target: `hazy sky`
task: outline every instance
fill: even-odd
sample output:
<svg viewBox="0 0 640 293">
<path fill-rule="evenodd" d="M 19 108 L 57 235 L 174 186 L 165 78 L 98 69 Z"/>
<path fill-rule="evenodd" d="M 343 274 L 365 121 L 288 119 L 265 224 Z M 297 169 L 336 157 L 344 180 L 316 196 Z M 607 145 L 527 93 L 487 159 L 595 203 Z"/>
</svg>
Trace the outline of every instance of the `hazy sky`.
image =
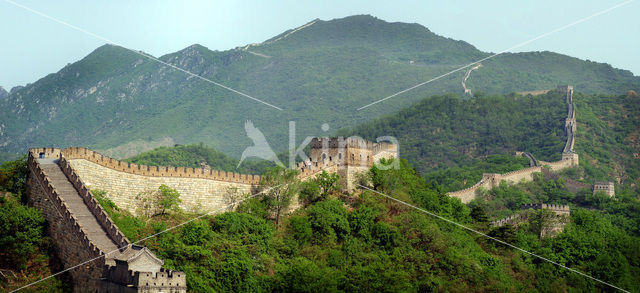
<svg viewBox="0 0 640 293">
<path fill-rule="evenodd" d="M 314 1 L 306 0 L 284 1 L 112 1 L 30 1 L 12 0 L 133 49 L 142 50 L 157 56 L 177 51 L 196 42 L 213 50 L 225 50 L 250 43 L 261 42 L 286 30 L 297 27 L 317 18 L 328 20 L 356 14 L 369 14 L 390 22 L 418 23 L 443 36 L 466 41 L 484 51 L 498 52 L 625 1 L 626 0 L 576 1 L 541 0 L 529 1 L 344 1 Z M 105 42 L 18 7 L 5 0 L 0 0 L 0 85 L 8 90 L 14 86 L 33 82 L 85 56 Z M 639 0 L 520 48 L 514 51 L 553 51 L 585 59 L 602 62 L 640 74 L 640 0 Z"/>
</svg>

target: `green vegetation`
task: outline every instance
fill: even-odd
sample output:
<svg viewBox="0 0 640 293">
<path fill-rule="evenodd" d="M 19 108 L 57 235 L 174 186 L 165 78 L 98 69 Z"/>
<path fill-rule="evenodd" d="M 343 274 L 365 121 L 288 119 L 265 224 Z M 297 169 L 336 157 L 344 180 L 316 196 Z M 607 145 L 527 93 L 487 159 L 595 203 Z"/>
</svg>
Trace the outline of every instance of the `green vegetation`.
<svg viewBox="0 0 640 293">
<path fill-rule="evenodd" d="M 289 208 L 296 194 L 297 194 L 301 185 L 296 181 L 297 171 L 280 167 L 276 167 L 271 169 L 261 176 L 260 181 L 260 191 L 263 195 L 266 213 L 274 216 L 276 225 L 280 225 L 280 220 L 282 216 Z"/>
<path fill-rule="evenodd" d="M 26 155 L 17 160 L 5 162 L 0 165 L 0 191 L 3 191 L 13 193 L 19 196 L 25 195 L 26 181 L 28 172 L 27 161 Z"/>
<path fill-rule="evenodd" d="M 43 238 L 45 221 L 39 210 L 22 205 L 16 197 L 12 195 L 7 195 L 0 198 L 0 238 L 0 246 L 3 247 L 3 262 L 7 264 L 11 267 L 16 267 L 22 270 L 26 269 L 27 262 L 35 253 L 38 248 L 43 247 L 44 240 Z"/>
<path fill-rule="evenodd" d="M 474 159 L 467 163 L 459 167 L 454 167 L 428 172 L 425 176 L 428 182 L 435 184 L 441 185 L 445 191 L 455 191 L 467 188 L 472 186 L 482 179 L 482 173 L 497 173 L 501 174 L 516 170 L 522 169 L 530 166 L 528 158 L 520 157 L 516 157 L 512 155 L 490 155 L 485 158 L 479 159 Z"/>
<path fill-rule="evenodd" d="M 0 248 L 0 270 L 4 278 L 0 278 L 0 291 L 8 291 L 33 282 L 60 270 L 62 266 L 60 261 L 52 253 L 53 241 L 45 234 L 46 224 L 44 218 L 39 210 L 26 205 L 25 190 L 26 179 L 28 171 L 25 158 L 14 161 L 4 162 L 0 167 Z M 45 290 L 51 292 L 70 292 L 71 290 L 68 285 L 69 274 L 64 274 L 46 280 L 27 289 L 26 292 L 39 292 Z"/>
<path fill-rule="evenodd" d="M 228 157 L 223 153 L 202 144 L 182 145 L 177 145 L 173 147 L 161 147 L 139 154 L 124 161 L 142 165 L 155 166 L 173 166 L 182 167 L 201 168 L 203 163 L 215 170 L 248 174 L 260 174 L 264 170 L 274 165 L 269 161 L 245 160 L 238 168 L 238 160 Z"/>
<path fill-rule="evenodd" d="M 188 289 L 201 292 L 228 291 L 443 291 L 550 291 L 556 288 L 580 291 L 607 290 L 611 289 L 589 279 L 499 244 L 423 213 L 370 192 L 347 194 L 332 192 L 322 196 L 323 191 L 335 189 L 335 176 L 323 176 L 301 186 L 300 193 L 312 194 L 313 202 L 301 197 L 302 207 L 277 221 L 275 209 L 268 213 L 269 195 L 245 201 L 236 211 L 202 218 L 148 240 L 144 243 L 165 260 L 166 267 L 186 272 Z M 632 291 L 639 291 L 638 236 L 612 222 L 613 217 L 603 217 L 600 211 L 577 208 L 567 229 L 555 238 L 540 240 L 535 226 L 522 225 L 518 228 L 488 229 L 485 211 L 489 207 L 477 201 L 472 210 L 431 186 L 403 159 L 399 170 L 372 170 L 364 180 L 377 190 L 447 218 L 506 240 L 535 253 Z M 160 231 L 194 217 L 190 213 L 179 212 L 151 217 L 130 218 L 139 229 L 134 233 L 125 232 L 130 239 L 135 240 Z M 566 196 L 559 182 L 538 179 L 526 186 L 501 186 L 505 191 L 496 190 L 496 200 L 504 202 L 509 194 L 526 187 L 526 195 L 542 193 L 552 202 L 561 203 Z M 294 179 L 283 176 L 277 183 L 299 184 Z M 115 219 L 121 212 L 110 208 L 110 216 Z M 270 170 L 275 177 L 284 171 Z"/>
<path fill-rule="evenodd" d="M 637 93 L 631 91 L 625 95 L 585 95 L 581 94 L 575 95 L 574 100 L 576 104 L 576 117 L 578 124 L 575 148 L 580 155 L 580 169 L 574 174 L 569 174 L 575 179 L 583 179 L 587 182 L 602 181 L 609 181 L 620 182 L 624 185 L 640 184 L 640 160 L 638 156 L 640 152 L 640 98 Z"/>
<path fill-rule="evenodd" d="M 536 96 L 521 96 L 512 94 L 505 96 L 483 96 L 468 100 L 453 96 L 437 96 L 426 99 L 393 115 L 347 130 L 343 130 L 341 134 L 348 135 L 360 135 L 373 141 L 377 137 L 387 135 L 395 136 L 399 141 L 401 156 L 410 160 L 423 175 L 428 172 L 449 167 L 462 167 L 472 165 L 469 170 L 459 170 L 465 173 L 471 172 L 468 176 L 457 175 L 455 180 L 462 183 L 449 182 L 445 185 L 465 186 L 478 180 L 478 169 L 482 165 L 477 158 L 495 154 L 513 154 L 515 150 L 531 152 L 538 159 L 549 161 L 558 160 L 567 137 L 564 131 L 564 119 L 567 113 L 564 94 L 554 91 L 547 94 Z M 512 168 L 520 169 L 525 164 L 523 160 L 510 160 L 505 157 L 495 157 L 489 161 L 495 171 L 508 171 Z M 444 177 L 439 174 L 434 177 Z"/>
<path fill-rule="evenodd" d="M 319 21 L 276 42 L 248 48 L 251 51 L 272 56 L 267 59 L 239 49 L 218 52 L 196 44 L 160 59 L 284 109 L 277 110 L 201 80 L 189 78 L 183 73 L 147 59 L 123 48 L 109 45 L 100 47 L 84 58 L 15 92 L 7 98 L 0 101 L 0 124 L 4 125 L 0 139 L 2 152 L 16 152 L 32 146 L 86 146 L 96 149 L 107 149 L 135 141 L 142 143 L 168 139 L 183 144 L 201 141 L 236 158 L 251 143 L 243 128 L 245 121 L 251 119 L 278 153 L 288 146 L 288 121 L 296 121 L 298 142 L 307 136 L 328 135 L 319 126 L 328 122 L 332 130 L 354 126 L 398 111 L 429 96 L 446 93 L 464 93 L 460 83 L 465 71 L 460 71 L 376 105 L 356 112 L 358 108 L 489 55 L 464 42 L 442 37 L 417 24 L 388 23 L 370 16 L 353 16 L 329 21 Z M 467 83 L 477 96 L 481 92 L 491 95 L 520 91 L 555 88 L 557 84 L 573 84 L 580 92 L 615 94 L 631 89 L 639 90 L 640 80 L 627 71 L 615 69 L 610 66 L 547 52 L 531 52 L 500 55 L 484 62 L 482 67 L 472 73 Z"/>
</svg>

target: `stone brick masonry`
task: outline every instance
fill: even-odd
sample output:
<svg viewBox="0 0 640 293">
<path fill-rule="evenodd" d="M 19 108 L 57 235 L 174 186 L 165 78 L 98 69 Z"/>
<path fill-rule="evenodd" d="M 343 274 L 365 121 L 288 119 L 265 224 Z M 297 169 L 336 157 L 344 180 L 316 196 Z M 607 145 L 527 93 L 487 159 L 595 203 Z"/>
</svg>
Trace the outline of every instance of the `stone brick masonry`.
<svg viewBox="0 0 640 293">
<path fill-rule="evenodd" d="M 46 148 L 41 149 L 30 149 L 28 159 L 29 175 L 27 179 L 27 194 L 30 204 L 40 209 L 48 223 L 47 234 L 54 239 L 54 250 L 72 276 L 74 292 L 186 292 L 186 277 L 184 273 L 161 269 L 158 264 L 156 271 L 141 270 L 125 265 L 122 270 L 128 271 L 135 276 L 129 283 L 118 282 L 105 272 L 113 267 L 118 258 L 123 259 L 125 264 L 132 263 L 148 263 L 147 259 L 155 259 L 161 266 L 162 261 L 158 259 L 147 249 L 145 255 L 136 254 L 134 259 L 127 259 L 127 253 L 131 248 L 130 242 L 114 224 L 75 172 L 60 150 Z M 141 275 L 154 284 L 141 283 Z"/>
</svg>

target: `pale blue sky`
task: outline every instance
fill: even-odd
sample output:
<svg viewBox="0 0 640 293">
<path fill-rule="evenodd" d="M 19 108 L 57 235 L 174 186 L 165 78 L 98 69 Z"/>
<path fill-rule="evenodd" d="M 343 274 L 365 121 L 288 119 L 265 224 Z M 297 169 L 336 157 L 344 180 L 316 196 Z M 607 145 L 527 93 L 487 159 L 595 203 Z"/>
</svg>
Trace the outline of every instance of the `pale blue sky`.
<svg viewBox="0 0 640 293">
<path fill-rule="evenodd" d="M 213 50 L 225 50 L 250 43 L 261 42 L 284 31 L 301 25 L 315 18 L 326 20 L 357 14 L 369 14 L 390 22 L 418 23 L 443 36 L 466 41 L 484 51 L 498 52 L 552 30 L 620 3 L 625 0 L 581 1 L 538 0 L 534 1 L 354 1 L 313 1 L 307 0 L 277 1 L 107 1 L 60 1 L 12 0 L 136 50 L 142 50 L 157 56 L 177 51 L 197 42 Z M 33 82 L 85 56 L 105 42 L 0 0 L 0 85 L 8 90 L 14 86 Z M 515 51 L 553 51 L 585 59 L 602 62 L 640 74 L 640 1 L 635 1 L 620 8 L 520 48 Z"/>
</svg>

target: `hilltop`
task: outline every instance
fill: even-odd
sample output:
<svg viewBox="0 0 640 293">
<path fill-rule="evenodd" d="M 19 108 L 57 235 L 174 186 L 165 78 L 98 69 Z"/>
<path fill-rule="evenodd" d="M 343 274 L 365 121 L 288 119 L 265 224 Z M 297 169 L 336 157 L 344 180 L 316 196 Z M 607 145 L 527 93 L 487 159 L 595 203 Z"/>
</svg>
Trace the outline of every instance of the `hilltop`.
<svg viewBox="0 0 640 293">
<path fill-rule="evenodd" d="M 501 96 L 482 96 L 467 100 L 456 96 L 433 96 L 394 114 L 351 128 L 338 131 L 343 135 L 360 135 L 367 139 L 373 139 L 382 135 L 393 135 L 399 140 L 401 157 L 408 159 L 428 181 L 442 185 L 447 190 L 458 190 L 472 185 L 481 179 L 483 173 L 502 173 L 528 167 L 528 159 L 513 156 L 516 151 L 531 152 L 539 161 L 558 161 L 567 136 L 564 132 L 564 120 L 566 113 L 563 94 L 554 90 L 539 96 L 512 94 Z M 639 194 L 640 178 L 640 144 L 638 139 L 640 132 L 640 98 L 634 91 L 622 95 L 588 94 L 576 92 L 573 98 L 576 109 L 577 130 L 574 150 L 580 155 L 579 166 L 560 172 L 569 178 L 590 184 L 599 181 L 611 181 L 616 183 L 616 190 L 628 190 L 632 193 Z"/>
<path fill-rule="evenodd" d="M 84 146 L 106 150 L 136 141 L 156 146 L 163 140 L 183 144 L 201 141 L 235 157 L 252 142 L 246 137 L 243 127 L 246 120 L 251 120 L 264 134 L 269 143 L 280 153 L 288 145 L 289 121 L 295 121 L 298 142 L 307 136 L 328 135 L 319 128 L 324 123 L 329 123 L 331 131 L 360 124 L 400 110 L 426 97 L 448 93 L 463 94 L 461 82 L 465 72 L 461 71 L 361 111 L 357 108 L 491 54 L 480 51 L 466 42 L 442 37 L 417 24 L 389 23 L 371 16 L 361 15 L 326 21 L 317 20 L 261 43 L 223 51 L 213 51 L 197 44 L 159 58 L 164 61 L 238 90 L 283 109 L 279 111 L 155 62 L 127 49 L 110 45 L 101 46 L 81 60 L 22 88 L 13 89 L 0 103 L 0 152 L 20 152 L 30 146 Z M 511 92 L 554 88 L 558 84 L 574 84 L 581 92 L 616 94 L 640 88 L 640 79 L 628 71 L 616 69 L 606 64 L 597 63 L 549 52 L 533 52 L 502 55 L 484 62 L 482 67 L 472 72 L 466 84 L 474 93 L 503 94 Z"/>
</svg>

